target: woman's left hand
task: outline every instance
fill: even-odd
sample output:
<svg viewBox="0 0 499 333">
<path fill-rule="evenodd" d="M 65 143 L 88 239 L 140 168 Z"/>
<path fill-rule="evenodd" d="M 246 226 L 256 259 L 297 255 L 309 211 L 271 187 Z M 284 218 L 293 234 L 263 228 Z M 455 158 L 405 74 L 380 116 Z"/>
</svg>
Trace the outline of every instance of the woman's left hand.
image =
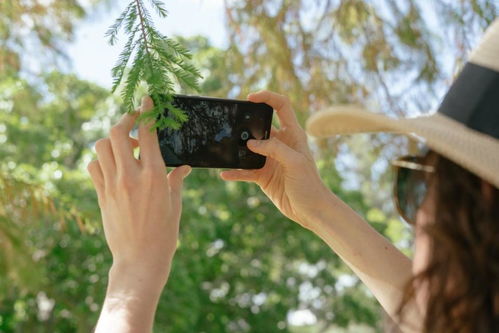
<svg viewBox="0 0 499 333">
<path fill-rule="evenodd" d="M 182 205 L 181 194 L 184 177 L 190 172 L 190 166 L 183 166 L 175 169 L 167 175 L 165 165 L 160 150 L 156 131 L 150 132 L 151 124 L 139 124 L 139 141 L 128 136 L 135 122 L 138 112 L 131 114 L 125 114 L 119 122 L 110 131 L 110 137 L 98 140 L 95 146 L 98 158 L 87 166 L 95 187 L 102 216 L 105 237 L 113 257 L 113 263 L 109 276 L 109 283 L 106 299 L 99 323 L 109 320 L 119 319 L 109 315 L 111 308 L 126 307 L 127 300 L 132 300 L 132 306 L 138 310 L 134 312 L 129 308 L 124 312 L 139 314 L 138 321 L 147 322 L 146 318 L 139 316 L 142 311 L 150 311 L 144 315 L 150 318 L 150 313 L 154 314 L 156 303 L 168 277 L 173 256 L 176 251 Z M 154 106 L 149 96 L 142 99 L 141 112 L 146 112 Z M 140 145 L 140 161 L 133 156 L 133 149 Z"/>
</svg>

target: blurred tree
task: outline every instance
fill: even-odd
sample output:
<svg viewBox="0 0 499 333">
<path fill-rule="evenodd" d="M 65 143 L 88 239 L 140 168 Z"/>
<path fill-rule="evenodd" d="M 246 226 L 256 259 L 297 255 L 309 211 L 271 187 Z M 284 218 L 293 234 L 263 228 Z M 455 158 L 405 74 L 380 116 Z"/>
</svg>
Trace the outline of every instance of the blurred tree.
<svg viewBox="0 0 499 333">
<path fill-rule="evenodd" d="M 259 332 L 288 331 L 290 327 L 287 317 L 291 310 L 311 309 L 320 320 L 324 319 L 330 324 L 345 327 L 354 322 L 366 324 L 375 330 L 379 325 L 379 308 L 374 300 L 356 278 L 351 276 L 347 268 L 320 239 L 283 217 L 255 185 L 240 183 L 221 183 L 216 170 L 194 170 L 187 180 L 181 231 L 181 242 L 168 285 L 160 302 L 156 320 L 157 331 L 238 332 Z M 227 63 L 230 51 L 223 52 L 211 46 L 205 37 L 179 38 L 194 54 L 194 59 L 204 71 L 204 80 L 200 82 L 204 94 L 224 97 L 231 94 L 232 86 L 230 81 L 232 74 Z M 361 213 L 367 215 L 369 209 L 358 192 L 344 190 L 340 187 L 341 178 L 336 172 L 329 170 L 323 174 L 325 182 Z M 382 231 L 386 226 L 385 221 L 379 219 L 373 222 Z M 325 163 L 319 162 L 320 169 L 325 169 Z"/>
<path fill-rule="evenodd" d="M 244 98 L 248 92 L 264 88 L 270 89 L 289 96 L 302 124 L 311 113 L 339 104 L 352 103 L 363 105 L 367 108 L 394 116 L 411 116 L 427 112 L 435 106 L 452 80 L 453 75 L 461 68 L 466 56 L 486 27 L 498 16 L 499 5 L 493 0 L 434 1 L 414 0 L 375 0 L 371 1 L 357 0 L 301 0 L 239 1 L 225 1 L 225 6 L 230 43 L 225 57 L 231 96 Z M 383 214 L 387 233 L 400 248 L 408 252 L 411 243 L 408 228 L 400 228 L 391 201 L 391 171 L 389 161 L 396 155 L 407 153 L 408 143 L 406 139 L 392 135 L 356 135 L 358 136 L 315 140 L 312 144 L 323 167 L 322 175 L 336 168 L 344 180 L 340 187 L 360 190 L 368 207 L 376 207 L 367 216 L 379 218 L 379 208 Z"/>
<path fill-rule="evenodd" d="M 90 143 L 105 135 L 110 123 L 110 116 L 120 114 L 118 105 L 107 90 L 77 79 L 74 75 L 53 72 L 42 75 L 41 80 L 34 86 L 23 80 L 11 78 L 0 79 L 0 158 L 1 162 L 0 185 L 2 196 L 0 203 L 0 245 L 2 256 L 0 283 L 0 331 L 33 332 L 64 332 L 71 331 L 88 332 L 95 323 L 97 311 L 105 290 L 105 280 L 110 261 L 104 239 L 97 234 L 100 230 L 100 216 L 95 194 L 85 170 L 86 165 L 91 158 Z"/>
<path fill-rule="evenodd" d="M 105 135 L 114 118 L 121 113 L 116 101 L 103 89 L 70 75 L 53 72 L 43 75 L 35 86 L 16 78 L 4 78 L 0 85 L 0 141 L 0 156 L 7 175 L 18 182 L 17 192 L 4 197 L 8 220 L 1 230 L 4 237 L 15 230 L 19 245 L 4 264 L 0 295 L 0 330 L 40 332 L 88 331 L 96 321 L 100 303 L 103 298 L 107 273 L 111 259 L 101 232 L 97 201 L 84 167 L 91 157 L 90 144 Z M 161 300 L 156 322 L 157 331 L 185 332 L 244 331 L 288 331 L 287 317 L 289 310 L 313 307 L 326 318 L 333 320 L 332 309 L 353 306 L 357 309 L 346 313 L 335 322 L 346 327 L 351 319 L 376 327 L 379 309 L 363 288 L 354 282 L 346 285 L 341 282 L 347 272 L 344 266 L 322 241 L 283 217 L 254 185 L 222 182 L 214 170 L 195 170 L 187 180 L 180 246 L 169 283 Z M 214 48 L 202 37 L 182 41 L 193 44 L 198 51 L 196 58 L 210 74 L 202 84 L 210 95 L 223 90 L 223 52 Z M 54 206 L 44 215 L 26 215 L 28 196 L 12 211 L 12 202 L 25 188 L 40 188 Z M 339 188 L 340 177 L 332 172 L 325 180 L 362 212 L 368 211 L 359 194 L 344 192 Z M 319 293 L 321 297 L 310 297 L 307 293 Z"/>
<path fill-rule="evenodd" d="M 38 72 L 42 69 L 45 61 L 55 62 L 65 56 L 63 48 L 63 42 L 71 40 L 77 20 L 84 17 L 88 8 L 103 0 L 78 0 L 56 1 L 33 0 L 29 1 L 9 0 L 1 0 L 0 5 L 0 75 L 19 73 L 21 69 Z M 31 65 L 37 65 L 39 68 L 29 68 L 26 63 L 31 59 Z"/>
<path fill-rule="evenodd" d="M 0 69 L 10 68 L 0 79 L 0 188 L 2 195 L 0 208 L 0 331 L 26 332 L 88 332 L 95 323 L 104 293 L 111 258 L 101 230 L 99 207 L 84 166 L 93 158 L 91 147 L 94 141 L 106 135 L 110 125 L 120 113 L 119 103 L 103 89 L 73 76 L 56 72 L 46 73 L 28 82 L 17 75 L 30 50 L 22 43 L 11 41 L 0 46 Z M 268 88 L 290 95 L 302 122 L 312 112 L 336 103 L 356 102 L 383 109 L 391 114 L 426 109 L 433 97 L 424 93 L 445 86 L 456 66 L 439 66 L 442 61 L 435 52 L 442 39 L 424 18 L 433 11 L 438 13 L 436 26 L 447 25 L 446 35 L 451 34 L 450 58 L 459 60 L 498 8 L 490 1 L 481 0 L 453 2 L 440 0 L 432 6 L 422 1 L 286 1 L 226 1 L 231 44 L 225 51 L 215 48 L 203 37 L 177 39 L 193 52 L 194 59 L 203 72 L 202 93 L 222 97 L 244 97 L 247 92 L 261 88 Z M 369 325 L 372 331 L 382 331 L 381 310 L 365 288 L 320 239 L 283 217 L 253 184 L 221 182 L 215 170 L 194 170 L 186 181 L 180 245 L 169 282 L 160 301 L 156 321 L 156 332 L 287 332 L 292 330 L 287 317 L 292 310 L 308 309 L 316 316 L 321 333 L 332 326 L 347 327 L 354 323 Z M 387 167 L 376 156 L 388 156 L 399 148 L 384 144 L 396 141 L 391 136 L 360 137 L 344 143 L 335 139 L 318 142 L 318 165 L 327 185 L 364 216 L 380 231 L 401 247 L 407 247 L 407 232 L 385 205 L 384 193 L 370 184 L 388 177 L 384 171 Z M 8 32 L 0 40 L 27 29 L 25 17 L 32 15 L 31 4 L 54 9 L 81 3 L 46 1 L 16 2 L 7 0 L 0 3 L 0 33 Z M 58 16 L 45 11 L 36 19 L 49 27 Z M 332 158 L 337 152 L 352 157 L 340 163 Z M 358 174 L 350 187 L 343 175 Z"/>
<path fill-rule="evenodd" d="M 306 114 L 339 103 L 376 103 L 375 108 L 394 115 L 407 115 L 412 111 L 424 112 L 430 109 L 435 98 L 434 89 L 450 78 L 462 63 L 464 57 L 476 39 L 498 14 L 499 7 L 495 0 L 452 1 L 440 0 L 429 3 L 423 0 L 380 0 L 374 1 L 352 0 L 333 1 L 295 0 L 226 1 L 225 5 L 229 30 L 230 44 L 226 62 L 235 65 L 230 67 L 232 76 L 238 78 L 230 83 L 239 89 L 234 94 L 243 98 L 248 91 L 264 87 L 289 94 L 297 110 Z M 440 56 L 443 49 L 450 52 L 447 66 Z"/>
<path fill-rule="evenodd" d="M 373 1 L 355 0 L 318 1 L 310 0 L 276 0 L 258 1 L 225 1 L 230 42 L 225 62 L 229 67 L 232 96 L 243 97 L 250 91 L 267 88 L 289 95 L 302 123 L 312 113 L 338 104 L 351 103 L 363 105 L 369 109 L 395 116 L 412 116 L 433 110 L 464 61 L 465 57 L 484 30 L 498 14 L 499 6 L 495 0 L 432 1 L 416 0 L 377 0 Z M 351 138 L 346 137 L 315 140 L 318 158 L 337 168 L 348 182 L 343 185 L 360 190 L 370 206 L 382 208 L 394 218 L 391 198 L 391 177 L 389 161 L 395 156 L 408 151 L 407 139 L 391 135 L 358 135 Z"/>
<path fill-rule="evenodd" d="M 83 136 L 78 137 L 72 136 L 75 123 L 94 114 L 95 100 L 103 96 L 104 89 L 88 91 L 93 100 L 87 100 L 88 104 L 74 99 L 82 95 L 77 86 L 70 84 L 74 77 L 52 76 L 39 77 L 48 64 L 57 66 L 60 59 L 64 59 L 63 42 L 71 39 L 75 22 L 85 15 L 85 10 L 99 1 L 19 1 L 5 0 L 0 2 L 0 140 L 0 190 L 2 194 L 0 202 L 0 331 L 47 331 L 39 326 L 39 320 L 46 320 L 46 316 L 52 309 L 46 293 L 49 289 L 56 289 L 64 295 L 63 281 L 48 274 L 63 270 L 71 264 L 60 255 L 48 255 L 64 234 L 61 230 L 78 237 L 76 244 L 83 238 L 79 231 L 92 230 L 87 223 L 90 215 L 95 219 L 97 214 L 93 193 L 81 170 L 68 172 L 64 176 L 65 182 L 73 193 L 69 195 L 63 191 L 56 193 L 52 180 L 63 176 L 58 163 L 66 163 L 66 168 L 74 168 L 87 142 Z M 82 181 L 87 185 L 89 199 L 76 208 L 73 195 L 80 187 L 71 187 Z M 54 89 L 59 91 L 58 103 L 65 103 L 67 107 L 52 104 Z M 79 309 L 83 327 L 90 327 L 84 312 Z M 66 104 L 79 103 L 77 113 Z M 50 264 L 42 258 L 48 258 L 58 269 L 51 269 Z M 30 77 L 33 83 L 29 84 L 20 77 Z M 78 311 L 68 312 L 69 316 L 78 315 Z M 55 160 L 64 155 L 65 161 Z M 76 299 L 72 299 L 73 304 L 81 303 Z M 54 286 L 54 281 L 62 284 Z M 80 266 L 83 260 L 78 259 Z M 53 323 L 46 327 L 53 327 Z"/>
</svg>

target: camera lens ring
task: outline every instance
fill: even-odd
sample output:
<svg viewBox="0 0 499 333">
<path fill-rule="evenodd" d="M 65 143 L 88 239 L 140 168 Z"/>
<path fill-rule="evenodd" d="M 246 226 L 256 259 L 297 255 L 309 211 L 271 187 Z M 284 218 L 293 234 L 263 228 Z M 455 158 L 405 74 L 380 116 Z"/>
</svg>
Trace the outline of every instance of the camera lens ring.
<svg viewBox="0 0 499 333">
<path fill-rule="evenodd" d="M 251 135 L 247 132 L 249 131 L 243 131 L 241 134 L 241 139 L 244 141 L 248 140 L 250 136 Z"/>
</svg>

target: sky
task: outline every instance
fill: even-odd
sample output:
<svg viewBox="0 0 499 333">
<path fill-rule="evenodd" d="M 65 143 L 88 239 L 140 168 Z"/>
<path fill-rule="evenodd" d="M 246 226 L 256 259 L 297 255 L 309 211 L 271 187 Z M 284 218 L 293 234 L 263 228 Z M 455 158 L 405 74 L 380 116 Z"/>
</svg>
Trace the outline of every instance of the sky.
<svg viewBox="0 0 499 333">
<path fill-rule="evenodd" d="M 112 80 L 111 75 L 111 69 L 114 65 L 126 39 L 122 34 L 118 43 L 113 46 L 109 45 L 104 35 L 107 30 L 128 3 L 124 0 L 113 1 L 113 7 L 109 9 L 102 6 L 90 10 L 88 18 L 84 21 L 78 24 L 74 42 L 68 45 L 67 51 L 72 63 L 72 69 L 80 78 L 95 82 L 105 87 L 111 87 Z M 223 0 L 187 0 L 177 1 L 169 0 L 164 2 L 169 13 L 168 18 L 160 20 L 155 17 L 155 22 L 159 31 L 168 36 L 181 35 L 186 37 L 200 34 L 208 37 L 214 46 L 222 47 L 227 44 L 227 37 L 223 7 Z"/>
</svg>

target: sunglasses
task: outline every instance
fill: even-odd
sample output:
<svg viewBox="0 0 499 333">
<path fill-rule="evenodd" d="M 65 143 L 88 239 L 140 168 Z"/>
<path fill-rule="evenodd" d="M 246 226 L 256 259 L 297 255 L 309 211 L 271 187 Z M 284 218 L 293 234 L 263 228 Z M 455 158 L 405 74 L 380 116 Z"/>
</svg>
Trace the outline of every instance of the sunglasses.
<svg viewBox="0 0 499 333">
<path fill-rule="evenodd" d="M 427 195 L 429 174 L 434 172 L 434 167 L 426 164 L 426 156 L 418 156 L 408 155 L 397 159 L 391 162 L 396 172 L 395 181 L 393 189 L 393 193 L 395 205 L 399 213 L 408 224 L 415 225 L 417 212 L 423 203 Z"/>
</svg>

